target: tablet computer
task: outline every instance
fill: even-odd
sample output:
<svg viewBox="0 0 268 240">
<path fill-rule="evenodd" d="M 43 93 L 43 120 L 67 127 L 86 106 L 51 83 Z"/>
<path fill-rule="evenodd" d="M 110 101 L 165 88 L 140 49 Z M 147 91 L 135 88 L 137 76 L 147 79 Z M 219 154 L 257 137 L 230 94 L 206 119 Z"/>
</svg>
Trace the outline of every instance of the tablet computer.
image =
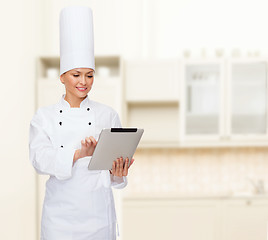
<svg viewBox="0 0 268 240">
<path fill-rule="evenodd" d="M 88 170 L 111 170 L 113 162 L 118 158 L 123 157 L 124 161 L 128 156 L 129 160 L 129 164 L 135 152 L 144 131 L 143 129 L 133 128 L 112 128 L 108 129 L 103 129 L 100 134 L 99 139 L 88 166 Z"/>
</svg>

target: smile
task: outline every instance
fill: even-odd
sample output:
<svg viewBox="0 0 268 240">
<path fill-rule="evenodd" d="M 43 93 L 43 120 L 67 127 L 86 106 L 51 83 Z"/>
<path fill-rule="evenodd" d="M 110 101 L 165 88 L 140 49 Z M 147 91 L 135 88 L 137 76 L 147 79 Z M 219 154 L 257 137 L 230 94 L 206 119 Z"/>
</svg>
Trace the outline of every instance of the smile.
<svg viewBox="0 0 268 240">
<path fill-rule="evenodd" d="M 88 88 L 81 88 L 75 87 L 80 91 L 84 91 Z"/>
</svg>

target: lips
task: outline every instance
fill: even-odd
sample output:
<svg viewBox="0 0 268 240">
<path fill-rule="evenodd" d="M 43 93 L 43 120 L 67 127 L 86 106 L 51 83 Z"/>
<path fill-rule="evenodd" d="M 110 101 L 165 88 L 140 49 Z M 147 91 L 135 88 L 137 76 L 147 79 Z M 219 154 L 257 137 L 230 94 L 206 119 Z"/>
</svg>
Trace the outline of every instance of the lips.
<svg viewBox="0 0 268 240">
<path fill-rule="evenodd" d="M 76 87 L 78 90 L 83 92 L 84 91 L 88 89 L 86 88 L 82 88 Z"/>
</svg>

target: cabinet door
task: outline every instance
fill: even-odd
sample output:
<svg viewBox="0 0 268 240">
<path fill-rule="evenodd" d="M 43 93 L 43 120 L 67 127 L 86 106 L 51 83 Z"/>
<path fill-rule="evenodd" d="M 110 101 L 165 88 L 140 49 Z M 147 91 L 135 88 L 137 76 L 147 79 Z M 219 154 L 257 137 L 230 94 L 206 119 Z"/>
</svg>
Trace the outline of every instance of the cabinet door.
<svg viewBox="0 0 268 240">
<path fill-rule="evenodd" d="M 245 240 L 266 240 L 267 238 L 268 209 L 268 200 L 227 200 L 224 204 L 222 211 L 223 215 L 222 232 L 222 240 L 236 240 L 240 239 Z"/>
<path fill-rule="evenodd" d="M 178 101 L 179 95 L 179 90 L 178 88 L 179 84 L 178 73 L 178 69 L 179 65 L 177 60 L 163 60 L 159 61 L 155 60 L 152 61 L 148 60 L 141 60 L 137 61 L 127 61 L 125 64 L 126 91 L 126 100 L 129 101 Z"/>
<path fill-rule="evenodd" d="M 145 130 L 144 134 L 141 140 L 142 146 L 157 146 L 161 147 L 166 146 L 173 146 L 178 144 L 179 138 L 179 123 L 178 125 L 179 108 L 177 104 L 170 104 L 172 103 L 164 104 L 147 104 L 143 103 L 139 104 L 128 104 L 127 119 L 127 127 L 135 127 L 144 128 Z"/>
<path fill-rule="evenodd" d="M 214 240 L 218 239 L 217 233 L 218 225 L 218 201 L 198 200 L 123 200 L 123 240 L 138 240 L 148 239 L 161 240 L 165 239 L 174 240 L 178 240 L 182 239 L 189 240 Z"/>
<path fill-rule="evenodd" d="M 201 137 L 201 138 L 214 136 L 219 137 L 223 130 L 223 109 L 222 105 L 223 101 L 223 62 L 186 62 L 183 68 L 182 95 L 182 127 L 183 133 L 188 139 Z"/>
<path fill-rule="evenodd" d="M 230 67 L 230 91 L 229 98 L 230 96 L 229 125 L 229 130 L 232 135 L 265 135 L 267 131 L 267 63 L 264 61 L 250 61 L 246 62 L 233 62 L 229 65 Z"/>
</svg>

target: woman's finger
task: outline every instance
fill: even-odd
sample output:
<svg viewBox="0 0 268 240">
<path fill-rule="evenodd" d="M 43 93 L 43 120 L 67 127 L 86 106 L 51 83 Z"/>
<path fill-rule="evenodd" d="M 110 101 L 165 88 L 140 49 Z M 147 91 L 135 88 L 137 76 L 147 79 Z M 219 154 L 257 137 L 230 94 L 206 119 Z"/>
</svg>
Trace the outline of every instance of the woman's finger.
<svg viewBox="0 0 268 240">
<path fill-rule="evenodd" d="M 128 156 L 125 160 L 124 165 L 124 169 L 127 169 L 129 164 L 129 159 Z"/>
<path fill-rule="evenodd" d="M 86 137 L 87 146 L 90 147 L 92 143 L 91 139 L 88 137 Z"/>
<path fill-rule="evenodd" d="M 97 142 L 93 136 L 90 136 L 89 138 L 93 144 L 93 146 L 96 146 Z"/>
<path fill-rule="evenodd" d="M 119 176 L 119 158 L 117 158 L 116 163 L 116 168 L 115 166 L 116 171 L 115 169 L 115 175 L 118 176 Z"/>
<path fill-rule="evenodd" d="M 123 176 L 127 176 L 128 174 L 128 166 L 129 160 L 127 157 L 125 160 L 123 172 Z"/>
<path fill-rule="evenodd" d="M 116 167 L 116 161 L 113 161 L 112 168 L 112 174 L 115 175 Z"/>
<path fill-rule="evenodd" d="M 119 164 L 119 176 L 122 177 L 123 175 L 123 162 L 124 162 L 122 157 L 120 157 Z"/>
</svg>

